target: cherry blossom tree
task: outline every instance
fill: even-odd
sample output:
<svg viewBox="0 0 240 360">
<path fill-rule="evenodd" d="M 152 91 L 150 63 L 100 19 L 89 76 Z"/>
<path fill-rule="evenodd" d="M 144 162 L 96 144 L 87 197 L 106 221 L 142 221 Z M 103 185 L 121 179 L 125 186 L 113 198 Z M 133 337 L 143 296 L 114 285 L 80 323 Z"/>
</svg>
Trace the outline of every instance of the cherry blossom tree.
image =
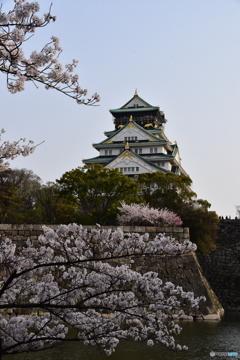
<svg viewBox="0 0 240 360">
<path fill-rule="evenodd" d="M 151 224 L 155 226 L 161 225 L 165 224 L 175 226 L 181 226 L 183 223 L 180 217 L 174 213 L 166 209 L 159 209 L 153 208 L 148 205 L 140 204 L 136 204 L 134 203 L 129 205 L 122 201 L 121 206 L 122 207 L 118 207 L 121 213 L 117 218 L 120 225 L 147 225 Z"/>
<path fill-rule="evenodd" d="M 168 282 L 164 283 L 155 272 L 140 273 L 131 269 L 135 255 L 140 256 L 167 254 L 175 255 L 182 252 L 196 250 L 196 246 L 187 240 L 180 244 L 171 239 L 160 234 L 150 241 L 149 235 L 129 234 L 124 233 L 119 229 L 114 231 L 98 228 L 90 230 L 77 225 L 60 225 L 56 232 L 44 226 L 43 233 L 39 238 L 37 245 L 29 240 L 21 247 L 8 239 L 1 242 L 0 247 L 1 278 L 0 283 L 0 336 L 2 340 L 2 354 L 17 353 L 27 351 L 34 351 L 51 347 L 62 341 L 81 341 L 88 345 L 94 345 L 109 355 L 113 352 L 121 339 L 144 341 L 150 346 L 158 342 L 172 349 L 180 350 L 186 347 L 176 343 L 175 336 L 182 330 L 173 320 L 173 312 L 177 315 L 184 313 L 196 314 L 201 297 L 195 298 L 193 292 L 186 292 L 180 287 Z M 73 338 L 66 337 L 69 328 L 74 328 L 79 334 Z M 27 310 L 28 316 L 16 315 Z M 12 315 L 6 316 L 6 311 L 11 311 Z"/>
<path fill-rule="evenodd" d="M 0 72 L 6 75 L 6 82 L 8 90 L 13 94 L 24 90 L 25 82 L 30 81 L 34 83 L 36 87 L 41 83 L 48 89 L 54 89 L 76 100 L 78 104 L 93 105 L 97 103 L 100 99 L 99 95 L 95 92 L 91 97 L 87 97 L 87 90 L 80 87 L 77 74 L 72 74 L 77 65 L 77 61 L 73 59 L 72 63 L 63 66 L 59 61 L 59 57 L 62 51 L 57 37 L 52 36 L 50 41 L 39 51 L 34 50 L 28 59 L 24 56 L 23 45 L 27 41 L 33 36 L 36 29 L 45 27 L 51 22 L 56 20 L 56 17 L 51 14 L 51 5 L 48 12 L 41 16 L 37 16 L 40 9 L 38 2 L 28 2 L 25 0 L 14 0 L 15 4 L 12 10 L 5 14 L 0 5 Z M 5 141 L 0 147 L 0 171 L 6 170 L 9 164 L 3 160 L 15 159 L 18 155 L 27 156 L 35 150 L 36 147 L 31 140 L 25 146 L 25 139 L 21 139 L 13 142 Z M 0 130 L 0 140 L 4 130 Z"/>
<path fill-rule="evenodd" d="M 37 146 L 41 144 L 35 145 L 33 145 L 33 141 L 29 140 L 26 144 L 22 144 L 27 141 L 26 140 L 25 138 L 21 138 L 20 140 L 12 142 L 6 141 L 1 144 L 0 145 L 0 171 L 3 171 L 9 168 L 9 163 L 4 160 L 12 160 L 16 158 L 17 156 L 21 155 L 25 157 L 33 153 L 36 147 Z M 0 132 L 0 142 L 1 140 L 1 135 L 5 132 L 3 128 Z"/>
<path fill-rule="evenodd" d="M 15 4 L 12 10 L 7 13 L 3 13 L 2 6 L 0 9 L 0 71 L 6 75 L 7 79 L 7 88 L 13 94 L 24 90 L 25 81 L 32 81 L 36 86 L 40 83 L 44 85 L 46 89 L 54 89 L 76 100 L 78 104 L 93 105 L 101 99 L 96 92 L 91 97 L 87 97 L 87 90 L 80 87 L 78 74 L 72 74 L 78 63 L 75 59 L 71 63 L 64 66 L 58 60 L 62 50 L 59 44 L 59 39 L 53 35 L 50 41 L 39 51 L 34 50 L 28 59 L 24 56 L 23 45 L 27 41 L 33 36 L 36 29 L 45 27 L 51 22 L 56 20 L 56 17 L 51 14 L 51 5 L 48 12 L 41 16 L 37 16 L 40 9 L 38 2 L 28 2 L 25 0 L 14 0 Z"/>
</svg>

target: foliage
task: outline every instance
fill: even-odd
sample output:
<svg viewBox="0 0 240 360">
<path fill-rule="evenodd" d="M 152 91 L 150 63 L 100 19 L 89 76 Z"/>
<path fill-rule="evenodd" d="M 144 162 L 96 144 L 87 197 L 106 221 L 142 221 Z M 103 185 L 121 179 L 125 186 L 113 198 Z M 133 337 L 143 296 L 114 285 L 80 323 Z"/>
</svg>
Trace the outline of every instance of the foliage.
<svg viewBox="0 0 240 360">
<path fill-rule="evenodd" d="M 183 226 L 189 227 L 191 240 L 197 244 L 198 250 L 203 253 L 207 253 L 215 249 L 215 241 L 217 234 L 217 228 L 219 219 L 216 213 L 209 211 L 210 205 L 208 201 L 200 199 L 196 199 L 196 195 L 190 188 L 192 182 L 190 178 L 185 176 L 180 176 L 170 173 L 165 174 L 160 172 L 141 174 L 139 177 L 139 181 L 142 191 L 143 198 L 150 206 L 155 207 L 167 208 L 171 211 L 175 212 L 183 220 Z"/>
<path fill-rule="evenodd" d="M 76 205 L 68 200 L 59 196 L 59 186 L 54 183 L 41 184 L 41 179 L 30 170 L 24 169 L 9 169 L 4 171 L 0 172 L 0 223 L 15 224 L 23 223 L 38 224 L 54 224 L 69 223 L 75 221 L 77 217 Z"/>
<path fill-rule="evenodd" d="M 98 164 L 86 165 L 65 173 L 57 182 L 60 186 L 60 194 L 70 200 L 76 202 L 82 214 L 78 221 L 85 224 L 93 224 L 100 223 L 101 225 L 106 224 L 112 224 L 115 222 L 118 211 L 118 207 L 121 201 L 126 201 L 131 202 L 135 200 L 138 192 L 138 187 L 136 182 L 124 175 L 117 169 L 113 169 L 105 168 Z"/>
<path fill-rule="evenodd" d="M 40 236 L 36 248 L 30 240 L 20 249 L 8 238 L 0 243 L 0 258 L 2 274 L 6 274 L 0 283 L 0 310 L 13 309 L 13 314 L 8 320 L 0 313 L 0 335 L 3 341 L 3 354 L 31 351 L 47 348 L 60 341 L 82 341 L 86 344 L 95 345 L 109 355 L 114 351 L 120 339 L 139 341 L 146 340 L 149 346 L 158 341 L 171 349 L 181 349 L 180 345 L 176 344 L 174 336 L 182 330 L 172 319 L 172 312 L 181 313 L 195 313 L 202 298 L 195 298 L 192 292 L 184 292 L 182 288 L 169 282 L 164 284 L 153 271 L 143 275 L 130 269 L 127 265 L 120 265 L 119 260 L 125 258 L 124 262 L 134 254 L 140 255 L 175 254 L 196 249 L 195 245 L 188 241 L 181 244 L 160 234 L 150 242 L 147 234 L 124 234 L 120 229 L 116 231 L 96 229 L 89 232 L 81 226 L 74 225 L 61 225 L 56 232 L 43 226 L 44 234 Z M 78 331 L 78 337 L 65 339 L 68 326 Z M 28 309 L 29 316 L 13 316 L 23 309 Z"/>
<path fill-rule="evenodd" d="M 175 213 L 171 212 L 166 209 L 161 209 L 161 210 L 149 207 L 149 205 L 138 204 L 134 204 L 128 205 L 124 202 L 121 202 L 121 207 L 118 208 L 121 213 L 117 218 L 120 225 L 147 225 L 151 224 L 157 226 L 163 224 L 168 224 L 174 226 L 178 226 L 182 225 L 182 220 Z"/>
<path fill-rule="evenodd" d="M 52 182 L 48 182 L 47 184 L 39 186 L 35 191 L 35 197 L 36 201 L 35 206 L 35 218 L 32 223 L 51 224 L 57 224 L 68 223 L 76 221 L 77 217 L 76 210 L 76 205 L 72 202 L 59 195 L 59 185 Z"/>
<path fill-rule="evenodd" d="M 31 53 L 29 58 L 24 57 L 23 44 L 32 37 L 37 29 L 45 27 L 51 22 L 56 20 L 56 17 L 51 15 L 51 5 L 48 12 L 41 17 L 37 15 L 40 9 L 38 2 L 28 2 L 25 0 L 15 0 L 15 5 L 13 9 L 7 13 L 2 12 L 2 6 L 0 9 L 0 71 L 7 75 L 7 88 L 12 94 L 24 90 L 25 81 L 31 81 L 37 86 L 38 83 L 44 84 L 46 89 L 54 89 L 76 100 L 78 104 L 93 105 L 101 99 L 96 92 L 91 98 L 86 98 L 87 90 L 80 87 L 78 80 L 78 75 L 72 74 L 77 65 L 77 61 L 73 59 L 72 63 L 63 66 L 58 59 L 62 50 L 59 44 L 59 39 L 53 35 L 50 40 L 39 52 L 35 51 Z"/>
<path fill-rule="evenodd" d="M 40 185 L 41 179 L 30 170 L 24 169 L 15 169 L 13 170 L 9 169 L 4 171 L 0 172 L 0 223 L 7 223 L 11 224 L 18 223 L 24 223 L 28 222 L 32 220 L 32 214 L 34 210 L 35 206 L 35 198 L 34 194 L 36 189 Z"/>
<path fill-rule="evenodd" d="M 178 208 L 184 203 L 190 202 L 197 196 L 190 188 L 192 182 L 190 178 L 186 176 L 180 175 L 176 175 L 173 173 L 164 173 L 157 171 L 158 172 L 140 174 L 138 180 L 141 187 L 143 200 L 151 206 L 155 208 L 167 208 L 173 211 L 177 212 Z"/>
<path fill-rule="evenodd" d="M 209 211 L 205 208 L 201 206 L 188 205 L 183 206 L 179 211 L 180 216 L 183 220 L 183 225 L 190 228 L 190 237 L 193 242 L 197 245 L 198 249 L 201 253 L 206 254 L 216 249 L 215 240 L 217 236 L 218 225 L 219 223 L 219 218 L 215 212 Z"/>
</svg>

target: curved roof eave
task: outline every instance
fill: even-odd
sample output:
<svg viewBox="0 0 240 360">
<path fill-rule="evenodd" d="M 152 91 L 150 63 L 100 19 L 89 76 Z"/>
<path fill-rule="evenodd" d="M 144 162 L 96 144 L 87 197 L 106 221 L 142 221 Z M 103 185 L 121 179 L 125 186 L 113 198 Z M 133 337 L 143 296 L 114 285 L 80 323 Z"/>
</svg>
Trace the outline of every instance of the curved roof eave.
<svg viewBox="0 0 240 360">
<path fill-rule="evenodd" d="M 133 108 L 127 108 L 111 109 L 109 110 L 111 114 L 115 113 L 124 112 L 138 112 L 145 111 L 143 112 L 148 111 L 159 110 L 159 107 L 140 107 L 136 108 L 132 107 Z"/>
</svg>

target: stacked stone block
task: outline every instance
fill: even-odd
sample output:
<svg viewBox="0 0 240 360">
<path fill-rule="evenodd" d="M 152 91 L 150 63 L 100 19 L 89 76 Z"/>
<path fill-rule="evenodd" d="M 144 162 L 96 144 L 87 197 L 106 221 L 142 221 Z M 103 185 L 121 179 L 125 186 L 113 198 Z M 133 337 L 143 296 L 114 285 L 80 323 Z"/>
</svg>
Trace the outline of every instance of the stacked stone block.
<svg viewBox="0 0 240 360">
<path fill-rule="evenodd" d="M 200 310 L 205 318 L 219 319 L 224 312 L 217 298 L 203 275 L 197 259 L 195 253 L 190 252 L 174 256 L 162 255 L 148 256 L 146 255 L 133 257 L 134 263 L 130 264 L 129 258 L 121 260 L 131 266 L 133 270 L 143 273 L 150 271 L 158 272 L 159 276 L 164 282 L 169 281 L 183 287 L 184 290 L 194 292 L 195 296 L 204 295 L 207 300 L 201 306 Z M 21 246 L 27 239 L 31 239 L 37 246 L 38 236 L 43 233 L 41 225 L 12 225 L 2 224 L 0 227 L 0 239 L 9 238 Z M 126 226 L 113 227 L 109 226 L 103 226 L 102 229 L 115 229 L 120 228 L 125 232 L 133 232 L 141 234 L 149 233 L 151 239 L 159 233 L 163 233 L 167 236 L 174 237 L 177 241 L 182 242 L 189 239 L 189 228 L 173 227 L 168 226 L 156 228 L 152 227 L 136 226 L 132 227 Z M 58 225 L 50 225 L 49 228 L 56 230 Z M 84 226 L 89 229 L 96 228 L 95 226 Z M 194 316 L 200 316 L 200 313 L 195 313 Z"/>
<path fill-rule="evenodd" d="M 234 311 L 240 311 L 240 219 L 234 220 L 221 220 L 218 231 L 218 235 L 216 243 L 216 249 L 209 254 L 205 255 L 198 254 L 198 258 L 204 274 L 208 280 L 212 288 L 218 297 L 225 310 Z"/>
</svg>

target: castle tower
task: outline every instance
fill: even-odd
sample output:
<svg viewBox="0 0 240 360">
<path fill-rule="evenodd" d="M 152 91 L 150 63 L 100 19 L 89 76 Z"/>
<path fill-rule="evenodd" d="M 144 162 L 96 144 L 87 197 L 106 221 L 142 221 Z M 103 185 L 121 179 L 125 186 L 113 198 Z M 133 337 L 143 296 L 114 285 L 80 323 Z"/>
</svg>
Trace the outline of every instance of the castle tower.
<svg viewBox="0 0 240 360">
<path fill-rule="evenodd" d="M 153 106 L 138 96 L 137 90 L 133 97 L 124 105 L 120 108 L 116 109 L 111 109 L 109 113 L 113 114 L 115 130 L 105 132 L 106 139 L 99 143 L 93 144 L 94 148 L 99 151 L 99 156 L 89 159 L 84 159 L 82 163 L 87 164 L 97 163 L 109 168 L 117 168 L 126 175 L 133 177 L 143 173 L 160 171 L 165 173 L 172 172 L 178 175 L 187 175 L 181 165 L 181 161 L 178 146 L 176 142 L 173 144 L 169 141 L 164 132 L 164 125 L 166 121 L 164 114 L 158 106 Z"/>
</svg>

